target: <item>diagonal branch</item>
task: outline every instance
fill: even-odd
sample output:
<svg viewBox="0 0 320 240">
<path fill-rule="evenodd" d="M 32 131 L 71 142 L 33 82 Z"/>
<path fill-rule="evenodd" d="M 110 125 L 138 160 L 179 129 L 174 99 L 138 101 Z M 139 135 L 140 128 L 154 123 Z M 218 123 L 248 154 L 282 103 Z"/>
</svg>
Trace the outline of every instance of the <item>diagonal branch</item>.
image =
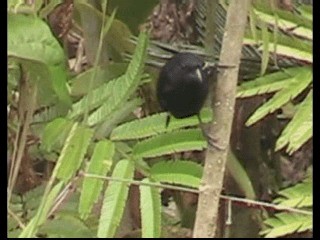
<svg viewBox="0 0 320 240">
<path fill-rule="evenodd" d="M 208 146 L 205 162 L 204 172 L 201 185 L 193 237 L 196 238 L 210 238 L 215 237 L 216 228 L 218 216 L 218 211 L 220 195 L 222 188 L 225 169 L 233 118 L 237 84 L 243 37 L 247 19 L 247 14 L 250 0 L 242 1 L 231 1 L 228 8 L 226 24 L 222 45 L 220 60 L 220 65 L 233 65 L 236 67 L 226 69 L 219 71 L 215 94 L 215 99 L 213 99 L 214 107 L 214 120 L 211 125 L 210 131 L 208 134 L 212 144 Z"/>
</svg>

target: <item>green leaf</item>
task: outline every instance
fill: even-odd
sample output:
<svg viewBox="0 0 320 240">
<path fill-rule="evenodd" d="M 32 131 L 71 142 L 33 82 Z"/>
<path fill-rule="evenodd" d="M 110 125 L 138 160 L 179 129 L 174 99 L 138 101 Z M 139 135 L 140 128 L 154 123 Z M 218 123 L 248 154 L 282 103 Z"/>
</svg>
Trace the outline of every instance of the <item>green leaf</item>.
<svg viewBox="0 0 320 240">
<path fill-rule="evenodd" d="M 33 115 L 33 124 L 40 124 L 49 122 L 54 120 L 59 117 L 65 117 L 65 115 L 64 111 L 59 108 L 58 107 L 54 105 L 54 106 L 46 108 L 42 111 L 38 113 L 35 113 L 34 117 Z"/>
<path fill-rule="evenodd" d="M 133 58 L 131 61 L 125 74 L 118 78 L 109 82 L 94 90 L 87 95 L 75 104 L 73 106 L 73 111 L 69 115 L 69 117 L 73 118 L 83 114 L 86 110 L 88 104 L 86 102 L 90 100 L 89 110 L 92 110 L 102 104 L 102 103 L 106 103 L 92 113 L 88 119 L 88 124 L 91 126 L 96 124 L 96 119 L 102 119 L 107 118 L 110 114 L 118 109 L 131 95 L 135 91 L 138 86 L 140 82 L 144 65 L 144 61 L 146 56 L 146 50 L 148 42 L 148 36 L 144 33 L 140 33 L 139 40 Z"/>
<path fill-rule="evenodd" d="M 263 22 L 261 23 L 262 33 L 262 38 L 263 46 L 262 55 L 261 72 L 261 73 L 259 74 L 264 75 L 267 69 L 269 60 L 269 37 L 267 25 Z"/>
<path fill-rule="evenodd" d="M 53 204 L 63 185 L 63 184 L 62 180 L 61 182 L 57 183 L 50 191 L 48 195 L 43 197 L 42 201 L 41 199 L 41 204 L 37 211 L 36 215 L 34 216 L 23 230 L 19 236 L 19 238 L 28 238 L 33 237 L 39 226 L 43 224 L 46 220 L 48 216 L 48 214 Z"/>
<path fill-rule="evenodd" d="M 280 205 L 291 207 L 296 207 L 300 208 L 307 207 L 312 207 L 313 203 L 312 196 L 312 182 L 310 181 L 305 181 L 302 183 L 300 183 L 293 186 L 285 189 L 281 191 L 278 193 L 281 197 L 278 198 L 274 200 L 274 202 Z"/>
<path fill-rule="evenodd" d="M 100 238 L 110 238 L 115 236 L 116 229 L 120 222 L 125 206 L 125 204 L 128 194 L 129 187 L 127 183 L 122 182 L 110 181 L 104 196 L 103 204 L 100 217 L 97 236 Z M 134 165 L 132 161 L 126 160 L 120 160 L 116 166 L 112 174 L 112 178 L 130 179 L 134 178 L 133 177 L 134 169 Z"/>
<path fill-rule="evenodd" d="M 271 227 L 273 227 L 265 231 L 264 232 L 266 238 L 272 238 L 284 236 L 288 234 L 292 234 L 298 232 L 302 232 L 308 230 L 312 230 L 312 216 L 299 214 L 291 213 L 281 213 L 275 215 L 276 221 L 266 221 L 265 223 Z"/>
<path fill-rule="evenodd" d="M 163 160 L 155 164 L 151 168 L 151 178 L 157 181 L 161 182 L 165 182 L 175 184 L 179 184 L 195 188 L 199 188 L 201 179 L 202 178 L 203 168 L 202 166 L 191 161 L 179 160 L 171 161 L 167 161 Z"/>
<path fill-rule="evenodd" d="M 98 88 L 95 89 L 91 91 L 80 100 L 74 104 L 73 103 L 72 110 L 69 114 L 68 117 L 73 118 L 75 118 L 85 113 L 86 107 L 90 108 L 88 110 L 90 111 L 94 109 L 111 98 L 111 95 L 113 91 L 113 88 L 116 82 L 119 81 L 124 78 L 124 74 L 122 76 L 102 85 Z M 90 99 L 90 105 L 86 104 Z"/>
<path fill-rule="evenodd" d="M 135 158 L 143 158 L 160 156 L 166 154 L 170 154 L 178 152 L 196 150 L 202 150 L 207 147 L 207 143 L 202 134 L 201 130 L 197 129 L 187 129 L 189 130 L 184 130 L 162 134 L 140 142 L 136 144 L 133 148 L 133 153 Z"/>
<path fill-rule="evenodd" d="M 20 60 L 22 64 L 34 65 L 38 65 L 38 74 L 43 80 L 39 82 L 45 81 L 48 82 L 47 77 L 49 80 L 49 84 L 45 87 L 53 89 L 61 101 L 66 106 L 71 106 L 71 100 L 68 91 L 67 86 L 66 60 L 64 54 L 64 52 L 59 43 L 52 34 L 50 29 L 46 23 L 39 18 L 33 16 L 29 16 L 17 14 L 8 14 L 8 56 Z"/>
<path fill-rule="evenodd" d="M 250 16 L 249 14 L 250 19 L 249 24 L 250 22 L 250 27 L 251 33 L 255 42 L 258 42 L 257 31 L 256 25 L 257 23 L 257 16 L 252 5 L 250 7 Z"/>
<path fill-rule="evenodd" d="M 300 105 L 292 120 L 288 124 L 281 134 L 277 141 L 275 150 L 279 150 L 288 144 L 287 151 L 290 155 L 297 150 L 308 140 L 312 137 L 313 133 L 313 109 L 312 105 L 313 101 L 313 90 L 308 95 Z"/>
<path fill-rule="evenodd" d="M 132 100 L 130 100 L 125 103 L 121 106 L 121 108 L 114 112 L 103 121 L 96 129 L 94 138 L 101 139 L 109 135 L 111 131 L 115 128 L 118 123 L 123 121 L 126 118 L 136 109 L 143 103 L 143 100 L 139 98 L 135 98 Z M 96 119 L 95 122 L 99 122 L 103 120 L 101 119 Z"/>
<path fill-rule="evenodd" d="M 78 218 L 74 216 L 70 215 L 62 214 L 57 215 L 53 220 L 49 221 L 45 224 L 39 229 L 39 233 L 42 234 L 47 235 L 48 238 L 93 238 L 94 236 L 91 230 Z"/>
<path fill-rule="evenodd" d="M 48 152 L 53 151 L 51 150 L 56 149 L 62 147 L 68 134 L 70 131 L 73 123 L 69 120 L 62 118 L 58 118 L 47 124 L 44 130 L 43 134 L 40 148 Z"/>
<path fill-rule="evenodd" d="M 278 109 L 289 101 L 297 96 L 311 83 L 312 79 L 312 73 L 311 69 L 307 68 L 301 68 L 301 71 L 296 75 L 292 81 L 290 81 L 290 84 L 275 94 L 271 99 L 256 110 L 246 123 L 247 127 L 258 121 L 264 117 L 268 114 L 273 112 Z"/>
<path fill-rule="evenodd" d="M 294 80 L 296 75 L 303 70 L 303 67 L 294 67 L 296 68 L 291 68 L 287 69 L 284 71 L 278 71 L 274 73 L 268 74 L 264 76 L 256 78 L 255 80 L 245 82 L 241 84 L 238 88 L 237 97 L 241 97 L 241 98 L 259 95 L 267 93 L 270 93 L 278 91 L 286 87 L 286 86 L 291 83 L 289 82 Z"/>
<path fill-rule="evenodd" d="M 264 237 L 280 237 L 288 234 L 292 234 L 307 231 L 307 230 L 312 231 L 312 213 L 310 209 L 312 209 L 313 202 L 312 201 L 312 168 L 308 169 L 306 180 L 305 178 L 303 182 L 287 188 L 279 192 L 280 197 L 275 199 L 273 202 L 278 204 L 280 206 L 286 206 L 291 207 L 309 209 L 311 214 L 305 214 L 289 212 L 276 213 L 274 216 L 267 218 L 264 222 L 268 228 L 263 231 L 259 233 L 266 236 Z"/>
<path fill-rule="evenodd" d="M 104 140 L 97 143 L 95 147 L 94 151 L 89 163 L 86 173 L 99 175 L 104 177 L 108 172 L 112 164 L 112 160 L 115 150 L 114 142 L 108 141 Z M 79 211 L 81 218 L 86 219 L 90 213 L 93 206 L 96 201 L 97 201 L 102 189 L 103 183 L 104 182 L 102 179 L 98 179 L 86 177 L 83 182 L 82 188 L 79 205 Z"/>
<path fill-rule="evenodd" d="M 301 6 L 297 7 L 297 10 L 300 11 L 301 15 L 306 19 L 312 22 L 313 20 L 313 7 L 310 5 L 299 5 Z"/>
<path fill-rule="evenodd" d="M 138 33 L 139 27 L 142 24 L 146 21 L 148 16 L 152 13 L 152 9 L 158 4 L 159 0 L 142 0 L 134 2 L 125 0 L 109 0 L 108 5 L 108 11 L 111 11 L 116 8 L 118 9 L 117 14 L 117 19 L 118 19 L 127 24 L 130 29 L 134 34 Z M 126 10 L 130 9 L 130 11 Z"/>
<path fill-rule="evenodd" d="M 85 41 L 88 44 L 85 44 L 85 50 L 90 63 L 93 63 L 95 58 L 98 46 L 101 26 L 102 18 L 102 13 L 87 3 L 76 1 L 75 4 L 75 20 L 81 27 L 83 29 Z M 130 31 L 126 24 L 116 19 L 115 19 L 112 24 L 108 34 L 104 37 L 103 46 L 101 53 L 100 61 L 99 61 L 102 65 L 106 65 L 109 61 L 109 55 L 114 59 L 116 58 L 112 54 L 115 50 L 116 56 L 121 58 L 121 54 L 125 52 L 132 53 L 134 48 L 133 44 L 127 40 L 131 35 Z M 109 16 L 106 16 L 106 20 L 108 21 Z"/>
<path fill-rule="evenodd" d="M 75 123 L 72 128 L 66 141 L 63 149 L 56 165 L 55 170 L 57 173 L 57 178 L 63 180 L 61 181 L 67 182 L 76 172 L 80 166 L 83 160 L 85 154 L 89 145 L 93 132 L 92 130 L 78 125 L 79 124 Z"/>
<path fill-rule="evenodd" d="M 50 29 L 46 23 L 37 17 L 18 14 L 8 14 L 8 55 L 15 57 L 44 63 L 48 65 L 53 65 L 61 64 L 65 60 L 64 55 L 63 49 L 60 47 L 59 43 L 53 36 Z"/>
<path fill-rule="evenodd" d="M 126 140 L 138 139 L 153 136 L 158 134 L 167 132 L 186 127 L 195 126 L 199 124 L 199 119 L 195 116 L 191 117 L 182 119 L 177 119 L 172 116 L 168 127 L 165 126 L 166 121 L 168 114 L 166 113 L 161 113 L 159 114 L 154 114 L 141 119 L 137 119 L 130 122 L 127 122 L 115 128 L 112 132 L 110 138 L 115 141 Z M 202 122 L 206 123 L 212 121 L 212 111 L 208 108 L 204 108 L 200 113 L 201 118 Z"/>
<path fill-rule="evenodd" d="M 273 15 L 276 14 L 280 17 L 284 28 L 287 26 L 289 28 L 297 25 L 299 26 L 303 26 L 309 29 L 312 29 L 312 21 L 309 20 L 303 17 L 303 15 L 296 14 L 292 14 L 292 12 L 278 8 L 275 8 L 270 5 L 268 1 L 254 1 L 254 7 L 258 13 L 260 17 L 264 19 L 266 21 L 270 20 L 269 22 L 271 25 L 273 20 L 274 22 Z"/>
<path fill-rule="evenodd" d="M 239 159 L 234 155 L 232 151 L 228 151 L 227 162 L 227 168 L 228 172 L 232 177 L 238 186 L 240 190 L 244 193 L 245 197 L 249 199 L 256 199 L 256 194 L 254 189 L 252 180 L 249 176 L 245 168 L 241 163 Z"/>
<path fill-rule="evenodd" d="M 277 50 L 276 54 L 278 55 L 282 55 L 286 57 L 290 57 L 298 60 L 305 61 L 309 63 L 312 63 L 313 61 L 313 53 L 311 52 L 304 51 L 287 46 L 279 44 L 277 44 L 276 48 Z M 269 52 L 273 52 L 275 48 L 275 44 L 274 43 L 270 43 L 269 46 Z"/>
<path fill-rule="evenodd" d="M 120 63 L 112 63 L 105 67 L 102 67 L 92 68 L 78 75 L 72 79 L 71 80 L 72 85 L 71 86 L 71 95 L 76 97 L 85 95 L 89 93 L 88 85 L 94 71 L 96 71 L 96 75 L 94 80 L 93 78 L 92 89 L 94 89 L 101 86 L 102 84 L 107 82 L 120 76 L 125 73 L 128 64 Z"/>
<path fill-rule="evenodd" d="M 154 187 L 141 185 L 139 186 L 140 192 L 140 202 L 141 216 L 142 234 L 142 238 L 159 238 L 161 234 L 161 198 L 160 194 L 159 189 Z M 148 183 L 153 182 L 146 178 L 141 183 Z"/>
</svg>

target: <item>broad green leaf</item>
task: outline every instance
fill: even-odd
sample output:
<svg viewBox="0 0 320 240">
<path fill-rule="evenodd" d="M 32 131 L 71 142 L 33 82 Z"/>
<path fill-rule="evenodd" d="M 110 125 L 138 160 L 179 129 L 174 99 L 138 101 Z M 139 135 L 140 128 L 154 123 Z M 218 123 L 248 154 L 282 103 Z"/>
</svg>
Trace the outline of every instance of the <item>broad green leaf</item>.
<svg viewBox="0 0 320 240">
<path fill-rule="evenodd" d="M 201 130 L 197 129 L 187 129 L 189 130 L 184 130 L 166 133 L 164 134 L 158 135 L 149 139 L 144 140 L 136 144 L 133 148 L 133 153 L 135 158 L 144 158 L 160 156 L 166 154 L 170 154 L 178 152 L 196 150 L 202 150 L 207 147 L 207 143 L 202 134 Z"/>
<path fill-rule="evenodd" d="M 102 17 L 102 13 L 89 4 L 87 3 L 77 1 L 75 5 L 75 21 L 80 25 L 84 32 L 84 37 L 88 44 L 85 44 L 85 48 L 87 55 L 88 53 L 89 62 L 93 63 L 94 61 L 98 45 L 101 26 Z M 109 62 L 110 55 L 112 59 L 121 58 L 121 54 L 125 52 L 132 53 L 134 49 L 134 45 L 126 39 L 130 39 L 131 33 L 127 25 L 120 21 L 115 19 L 108 33 L 105 37 L 103 43 L 102 54 L 99 62 L 105 65 Z M 106 16 L 108 22 L 109 16 Z"/>
<path fill-rule="evenodd" d="M 106 191 L 104 197 L 99 223 L 97 235 L 98 238 L 113 238 L 117 228 L 121 220 L 128 194 L 129 187 L 128 183 L 114 181 L 110 181 Z M 113 178 L 118 178 L 125 179 L 129 180 L 133 178 L 134 169 L 134 165 L 132 161 L 126 160 L 122 160 L 117 163 L 114 169 L 112 175 Z"/>
<path fill-rule="evenodd" d="M 69 120 L 62 118 L 58 118 L 47 124 L 44 130 L 43 134 L 40 148 L 48 152 L 52 151 L 53 149 L 62 147 L 66 138 L 68 134 L 71 129 L 73 123 Z"/>
<path fill-rule="evenodd" d="M 63 180 L 61 181 L 67 182 L 76 172 L 80 166 L 83 160 L 93 134 L 93 130 L 77 125 L 79 124 L 75 123 L 72 128 L 66 141 L 63 149 L 62 150 L 54 171 L 57 171 L 57 178 Z"/>
<path fill-rule="evenodd" d="M 124 140 L 138 139 L 153 136 L 158 134 L 167 132 L 186 127 L 195 126 L 199 124 L 199 119 L 195 116 L 183 119 L 177 119 L 171 116 L 170 122 L 168 127 L 166 129 L 166 119 L 168 115 L 167 113 L 159 113 L 161 114 L 156 114 L 140 119 L 134 120 L 130 122 L 125 123 L 117 127 L 112 131 L 110 138 L 115 141 Z M 212 121 L 212 111 L 208 108 L 204 108 L 200 113 L 201 118 L 202 122 L 206 123 Z"/>
<path fill-rule="evenodd" d="M 147 17 L 151 15 L 152 10 L 159 2 L 159 0 L 147 0 L 133 1 L 135 2 L 124 0 L 109 0 L 108 6 L 108 10 L 109 12 L 117 8 L 118 9 L 117 14 L 117 19 L 118 19 L 127 24 L 131 31 L 136 35 L 139 31 L 139 26 L 144 23 L 147 19 Z M 130 11 L 126 10 L 130 9 Z"/>
<path fill-rule="evenodd" d="M 142 234 L 142 238 L 159 238 L 161 234 L 161 197 L 159 189 L 149 186 L 139 185 L 140 193 L 140 202 L 141 216 Z M 146 178 L 141 183 L 148 183 L 153 182 Z"/>
<path fill-rule="evenodd" d="M 50 29 L 46 23 L 39 18 L 33 16 L 29 16 L 18 14 L 8 14 L 8 56 L 15 58 L 22 62 L 24 64 L 28 63 L 28 66 L 33 65 L 39 65 L 39 74 L 44 82 L 47 77 L 49 80 L 49 84 L 45 87 L 53 89 L 61 101 L 67 106 L 71 106 L 71 99 L 70 99 L 67 87 L 66 58 L 65 60 L 64 52 L 59 43 L 52 34 Z"/>
<path fill-rule="evenodd" d="M 54 65 L 61 64 L 65 59 L 63 50 L 59 44 L 59 43 L 53 36 L 49 27 L 45 22 L 38 18 L 33 16 L 29 16 L 18 14 L 8 14 L 8 55 L 15 57 L 44 63 L 48 65 Z"/>
<path fill-rule="evenodd" d="M 86 173 L 99 175 L 104 177 L 108 172 L 112 164 L 112 160 L 115 150 L 114 142 L 104 140 L 97 143 L 89 163 Z M 82 190 L 80 198 L 79 207 L 79 211 L 81 218 L 86 219 L 90 213 L 93 206 L 96 201 L 97 201 L 102 189 L 103 183 L 104 181 L 101 179 L 97 179 L 88 177 L 83 180 Z"/>
<path fill-rule="evenodd" d="M 203 168 L 202 166 L 191 161 L 180 160 L 170 161 L 164 161 L 164 160 L 152 165 L 150 173 L 151 173 L 150 177 L 155 180 L 161 182 L 165 182 L 175 184 L 179 184 L 195 188 L 199 188 L 201 179 L 202 176 Z"/>
</svg>

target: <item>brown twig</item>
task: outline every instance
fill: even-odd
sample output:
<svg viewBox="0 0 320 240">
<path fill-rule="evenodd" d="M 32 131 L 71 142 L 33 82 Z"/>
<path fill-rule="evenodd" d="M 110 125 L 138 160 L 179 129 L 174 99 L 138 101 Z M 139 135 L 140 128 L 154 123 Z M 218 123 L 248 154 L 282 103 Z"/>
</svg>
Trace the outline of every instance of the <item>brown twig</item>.
<svg viewBox="0 0 320 240">
<path fill-rule="evenodd" d="M 231 132 L 231 128 L 234 115 L 234 110 L 236 95 L 236 91 L 243 39 L 245 28 L 247 21 L 247 14 L 250 0 L 243 1 L 230 1 L 227 13 L 225 30 L 222 45 L 220 57 L 220 65 L 231 65 L 235 68 L 226 68 L 219 71 L 213 102 L 214 103 L 213 110 L 214 120 L 211 125 L 210 132 L 207 134 L 210 140 L 206 156 L 203 176 L 201 184 L 195 224 L 193 238 L 210 238 L 215 237 L 217 226 L 218 213 L 220 194 L 222 189 Z"/>
<path fill-rule="evenodd" d="M 130 185 L 136 185 L 140 186 L 140 185 L 153 187 L 187 192 L 200 194 L 198 193 L 202 192 L 197 189 L 188 188 L 179 186 L 175 186 L 167 184 L 153 183 L 148 183 L 137 180 L 118 178 L 98 175 L 86 173 L 81 173 L 82 176 L 85 177 L 100 179 L 111 181 L 127 183 Z M 219 198 L 230 201 L 238 203 L 243 203 L 247 205 L 245 206 L 252 207 L 264 207 L 280 211 L 285 211 L 298 213 L 306 215 L 313 215 L 312 211 L 308 211 L 290 207 L 278 205 L 270 203 L 255 200 L 247 199 L 239 197 L 223 195 L 220 195 Z"/>
</svg>

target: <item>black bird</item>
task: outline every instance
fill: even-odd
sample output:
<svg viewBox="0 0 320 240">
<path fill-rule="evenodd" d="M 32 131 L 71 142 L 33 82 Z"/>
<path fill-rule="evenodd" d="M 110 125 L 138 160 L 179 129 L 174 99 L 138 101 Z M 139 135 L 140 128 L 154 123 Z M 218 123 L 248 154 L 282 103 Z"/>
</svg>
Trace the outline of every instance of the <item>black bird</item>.
<svg viewBox="0 0 320 240">
<path fill-rule="evenodd" d="M 174 117 L 179 119 L 197 115 L 201 124 L 201 121 L 199 113 L 207 97 L 209 89 L 209 79 L 216 71 L 216 67 L 213 65 L 209 66 L 195 54 L 185 52 L 176 54 L 173 58 L 169 60 L 161 70 L 157 85 L 157 98 L 163 110 L 171 113 Z M 171 117 L 168 115 L 166 126 L 167 127 Z"/>
</svg>

